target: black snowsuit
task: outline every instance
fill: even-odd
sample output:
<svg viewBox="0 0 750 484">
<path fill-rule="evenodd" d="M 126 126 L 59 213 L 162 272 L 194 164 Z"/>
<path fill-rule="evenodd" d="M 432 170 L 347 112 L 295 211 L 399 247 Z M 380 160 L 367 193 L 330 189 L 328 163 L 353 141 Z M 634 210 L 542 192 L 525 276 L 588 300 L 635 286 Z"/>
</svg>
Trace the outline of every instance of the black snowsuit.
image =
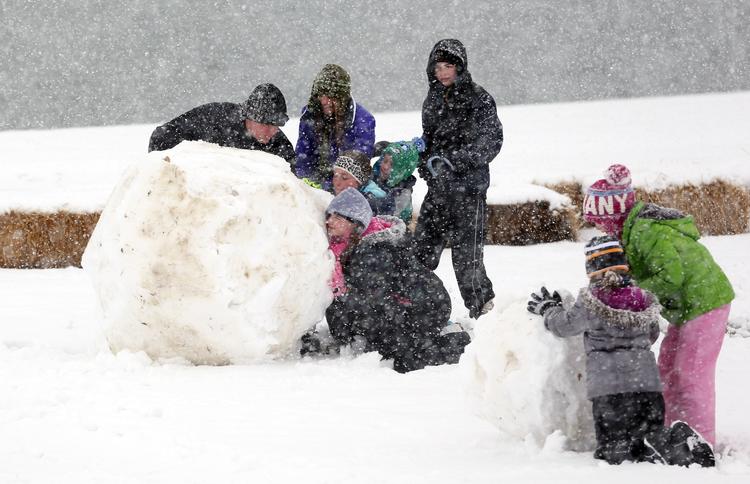
<svg viewBox="0 0 750 484">
<path fill-rule="evenodd" d="M 437 267 L 442 251 L 447 244 L 452 248 L 452 260 L 462 298 L 472 317 L 476 317 L 484 304 L 494 298 L 492 284 L 486 274 L 483 259 L 484 231 L 486 220 L 486 195 L 489 184 L 489 163 L 499 154 L 503 141 L 503 133 L 494 98 L 480 86 L 473 82 L 467 67 L 466 49 L 458 40 L 446 39 L 437 43 L 430 54 L 427 70 L 429 90 L 422 109 L 423 138 L 427 147 L 420 158 L 419 175 L 427 181 L 428 191 L 421 208 L 415 235 L 417 256 L 424 265 L 433 270 Z M 444 51 L 456 59 L 457 78 L 453 85 L 446 88 L 436 79 L 434 70 L 437 60 Z M 454 166 L 434 175 L 429 171 L 427 163 L 433 156 L 442 156 Z"/>
<path fill-rule="evenodd" d="M 262 144 L 248 134 L 245 128 L 241 104 L 225 103 L 209 103 L 197 107 L 154 129 L 151 136 L 148 151 L 159 151 L 169 149 L 186 140 L 195 141 L 200 140 L 226 147 L 261 151 L 276 155 L 286 160 L 293 170 L 295 159 L 294 147 L 281 130 L 266 144 Z"/>
<path fill-rule="evenodd" d="M 449 294 L 438 277 L 416 260 L 411 252 L 404 222 L 394 217 L 379 217 L 391 223 L 389 228 L 365 236 L 353 249 L 342 265 L 348 291 L 329 306 L 326 315 L 331 335 L 341 345 L 350 343 L 355 336 L 364 336 L 370 350 L 376 350 L 386 359 L 394 359 L 394 369 L 400 372 L 416 370 L 428 365 L 456 362 L 464 347 L 452 348 L 449 340 L 439 334 L 441 329 L 447 325 L 451 310 Z"/>
</svg>

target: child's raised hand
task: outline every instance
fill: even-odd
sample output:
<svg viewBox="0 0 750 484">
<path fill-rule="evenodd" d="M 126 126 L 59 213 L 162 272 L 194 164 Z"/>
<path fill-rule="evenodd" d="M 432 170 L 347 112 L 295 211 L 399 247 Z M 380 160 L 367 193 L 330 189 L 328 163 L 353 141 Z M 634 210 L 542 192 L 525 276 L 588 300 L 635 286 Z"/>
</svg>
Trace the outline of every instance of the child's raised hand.
<svg viewBox="0 0 750 484">
<path fill-rule="evenodd" d="M 546 287 L 543 286 L 538 292 L 531 294 L 531 298 L 528 302 L 527 309 L 531 313 L 543 316 L 550 308 L 557 306 L 562 306 L 562 299 L 559 293 L 555 290 L 553 294 L 550 294 Z"/>
</svg>

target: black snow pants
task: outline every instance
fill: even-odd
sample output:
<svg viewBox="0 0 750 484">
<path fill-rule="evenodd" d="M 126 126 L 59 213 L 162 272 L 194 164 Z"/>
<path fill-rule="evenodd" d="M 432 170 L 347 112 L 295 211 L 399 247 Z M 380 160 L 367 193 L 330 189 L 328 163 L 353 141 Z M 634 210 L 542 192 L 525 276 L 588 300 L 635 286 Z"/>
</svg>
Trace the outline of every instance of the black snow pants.
<svg viewBox="0 0 750 484">
<path fill-rule="evenodd" d="M 597 444 L 594 458 L 605 460 L 611 464 L 619 464 L 625 461 L 661 463 L 672 465 L 688 466 L 696 463 L 704 467 L 711 467 L 715 465 L 715 458 L 712 447 L 688 425 L 683 422 L 674 422 L 670 428 L 664 427 L 664 400 L 661 392 L 635 392 L 610 395 L 593 398 L 593 413 Z"/>
<path fill-rule="evenodd" d="M 644 438 L 655 433 L 661 433 L 664 429 L 664 400 L 661 392 L 636 392 L 609 395 L 593 398 L 593 415 L 597 444 L 594 458 L 605 460 L 611 464 L 619 464 L 625 461 L 631 461 L 640 462 L 645 460 L 649 452 L 644 442 Z"/>
<path fill-rule="evenodd" d="M 450 313 L 449 305 L 431 308 L 404 305 L 391 298 L 373 304 L 359 304 L 355 301 L 335 300 L 326 310 L 326 317 L 331 335 L 340 346 L 351 343 L 356 336 L 363 336 L 367 342 L 366 351 L 378 351 L 384 359 L 394 359 L 394 370 L 402 373 L 420 369 L 428 365 L 438 365 L 450 361 L 444 353 L 440 331 L 447 323 Z"/>
<path fill-rule="evenodd" d="M 446 246 L 452 247 L 452 262 L 461 296 L 472 317 L 477 317 L 483 306 L 495 296 L 491 282 L 486 273 L 483 257 L 486 219 L 486 190 L 466 190 L 459 186 L 454 190 L 437 190 L 430 188 L 422 204 L 415 232 L 415 255 L 421 263 L 431 270 L 436 270 L 443 250 Z"/>
</svg>

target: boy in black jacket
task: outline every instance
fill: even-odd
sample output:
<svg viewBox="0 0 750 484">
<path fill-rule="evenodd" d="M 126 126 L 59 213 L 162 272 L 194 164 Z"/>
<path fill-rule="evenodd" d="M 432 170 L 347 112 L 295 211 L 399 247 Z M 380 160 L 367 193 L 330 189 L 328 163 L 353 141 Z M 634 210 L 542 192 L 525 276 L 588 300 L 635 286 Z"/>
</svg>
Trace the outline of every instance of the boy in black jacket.
<svg viewBox="0 0 750 484">
<path fill-rule="evenodd" d="M 484 230 L 486 215 L 486 195 L 489 184 L 489 163 L 499 154 L 503 140 L 503 134 L 494 99 L 480 86 L 473 82 L 469 72 L 465 48 L 459 40 L 445 39 L 437 43 L 430 54 L 427 69 L 429 90 L 422 109 L 423 138 L 426 148 L 420 159 L 419 174 L 428 184 L 428 192 L 423 202 L 415 233 L 416 254 L 420 261 L 433 271 L 438 265 L 442 251 L 447 244 L 452 248 L 452 260 L 462 298 L 472 318 L 477 318 L 491 309 L 494 296 L 492 284 L 486 274 L 483 260 Z"/>
</svg>

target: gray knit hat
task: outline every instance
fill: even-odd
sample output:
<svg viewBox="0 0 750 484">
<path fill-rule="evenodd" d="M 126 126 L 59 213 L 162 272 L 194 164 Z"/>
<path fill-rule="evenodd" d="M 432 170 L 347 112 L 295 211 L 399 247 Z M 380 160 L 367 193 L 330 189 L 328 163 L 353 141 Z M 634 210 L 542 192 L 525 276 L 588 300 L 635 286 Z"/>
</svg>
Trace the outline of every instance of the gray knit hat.
<svg viewBox="0 0 750 484">
<path fill-rule="evenodd" d="M 357 190 L 351 187 L 344 190 L 335 197 L 333 199 L 326 210 L 326 216 L 336 214 L 348 219 L 353 222 L 359 224 L 363 230 L 368 227 L 373 216 L 372 210 L 366 198 Z"/>
</svg>

